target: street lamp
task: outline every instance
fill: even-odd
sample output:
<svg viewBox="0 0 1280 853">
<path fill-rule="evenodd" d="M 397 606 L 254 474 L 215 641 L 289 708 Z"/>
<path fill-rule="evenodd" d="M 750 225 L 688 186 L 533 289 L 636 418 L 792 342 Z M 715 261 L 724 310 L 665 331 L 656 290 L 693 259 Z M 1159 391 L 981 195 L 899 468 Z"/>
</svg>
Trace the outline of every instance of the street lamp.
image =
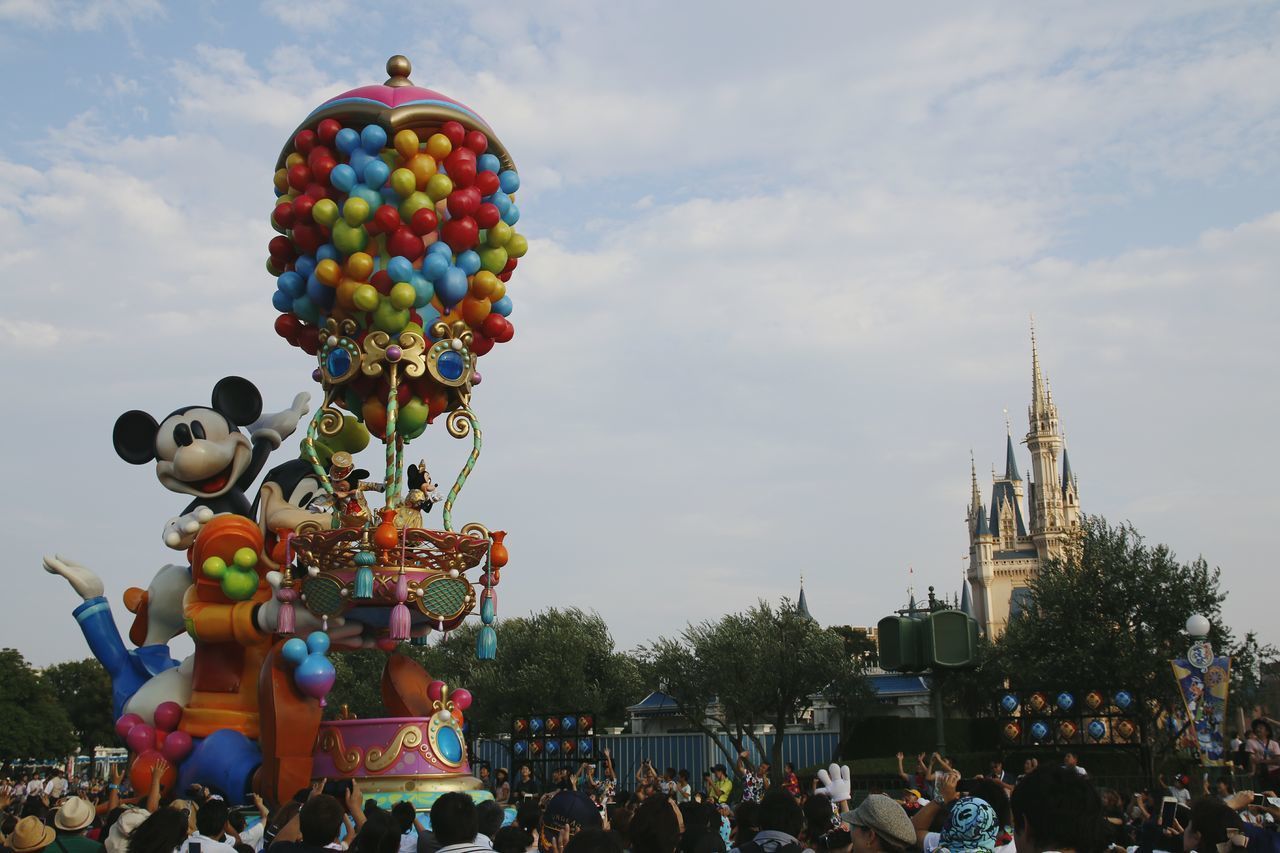
<svg viewBox="0 0 1280 853">
<path fill-rule="evenodd" d="M 1186 622 L 1185 629 L 1188 635 L 1195 639 L 1207 637 L 1211 628 L 1211 624 L 1207 618 L 1200 614 L 1192 614 Z"/>
</svg>

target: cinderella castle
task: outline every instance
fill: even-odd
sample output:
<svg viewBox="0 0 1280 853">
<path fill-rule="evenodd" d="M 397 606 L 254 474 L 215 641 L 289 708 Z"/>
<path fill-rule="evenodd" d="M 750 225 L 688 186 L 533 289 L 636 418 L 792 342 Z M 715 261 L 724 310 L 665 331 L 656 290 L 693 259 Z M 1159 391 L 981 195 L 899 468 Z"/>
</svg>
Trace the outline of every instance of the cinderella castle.
<svg viewBox="0 0 1280 853">
<path fill-rule="evenodd" d="M 1019 471 L 1011 430 L 1007 428 L 1005 473 L 1001 478 L 994 475 L 989 505 L 984 503 L 972 457 L 971 462 L 972 493 L 966 517 L 970 544 L 967 584 L 962 593 L 962 608 L 971 613 L 988 637 L 997 637 L 1009 622 L 1026 608 L 1030 600 L 1029 583 L 1044 561 L 1061 555 L 1080 519 L 1078 488 L 1063 441 L 1058 414 L 1048 382 L 1040 366 L 1033 327 L 1032 334 L 1032 399 L 1028 410 L 1029 430 L 1024 441 L 1032 459 L 1025 483 Z"/>
</svg>

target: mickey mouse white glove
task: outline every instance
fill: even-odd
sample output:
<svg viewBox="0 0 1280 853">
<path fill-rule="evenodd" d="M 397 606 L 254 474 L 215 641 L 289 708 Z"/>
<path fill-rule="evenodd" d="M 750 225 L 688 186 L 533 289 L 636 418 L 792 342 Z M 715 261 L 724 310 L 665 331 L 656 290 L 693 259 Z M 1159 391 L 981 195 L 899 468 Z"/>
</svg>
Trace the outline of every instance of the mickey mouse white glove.
<svg viewBox="0 0 1280 853">
<path fill-rule="evenodd" d="M 278 413 L 264 415 L 248 428 L 251 437 L 255 442 L 260 439 L 271 443 L 273 447 L 278 448 L 284 439 L 292 435 L 301 419 L 309 412 L 310 393 L 302 392 L 295 397 L 290 408 Z"/>
<path fill-rule="evenodd" d="M 824 794 L 835 804 L 847 801 L 851 798 L 851 784 L 849 767 L 832 763 L 827 770 L 820 769 L 816 772 L 822 786 L 817 789 L 817 793 Z"/>
</svg>

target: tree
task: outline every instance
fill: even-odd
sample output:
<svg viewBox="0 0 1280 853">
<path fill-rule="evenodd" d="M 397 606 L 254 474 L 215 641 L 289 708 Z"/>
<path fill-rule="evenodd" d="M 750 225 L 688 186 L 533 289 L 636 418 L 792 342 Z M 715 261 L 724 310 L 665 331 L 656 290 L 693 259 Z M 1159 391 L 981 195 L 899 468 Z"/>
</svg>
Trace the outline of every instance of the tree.
<svg viewBox="0 0 1280 853">
<path fill-rule="evenodd" d="M 1216 650 L 1237 656 L 1243 666 L 1233 668 L 1234 687 L 1249 690 L 1249 672 L 1257 672 L 1256 659 L 1276 652 L 1260 648 L 1250 638 L 1238 645 L 1219 611 L 1226 595 L 1219 588 L 1219 570 L 1210 568 L 1203 558 L 1182 564 L 1165 545 L 1149 546 L 1131 525 L 1109 526 L 1102 517 L 1092 516 L 1083 521 L 1078 546 L 1068 548 L 1064 557 L 1046 562 L 1031 583 L 1032 605 L 1024 617 L 1013 620 L 994 647 L 979 678 L 992 678 L 990 667 L 998 668 L 997 676 L 1028 687 L 1049 686 L 1079 693 L 1093 688 L 1110 693 L 1125 688 L 1135 697 L 1134 712 L 1140 735 L 1141 757 L 1146 773 L 1154 773 L 1155 759 L 1174 748 L 1174 736 L 1157 723 L 1167 711 L 1183 707 L 1168 662 L 1184 654 L 1189 644 L 1183 628 L 1191 613 L 1205 614 L 1213 625 L 1209 639 Z"/>
<path fill-rule="evenodd" d="M 5 723 L 0 728 L 0 760 L 44 759 L 64 756 L 74 748 L 75 740 L 68 717 L 47 685 L 16 649 L 0 649 L 0 719 Z"/>
<path fill-rule="evenodd" d="M 491 736 L 509 732 L 513 716 L 555 712 L 590 713 L 596 717 L 598 726 L 607 721 L 620 722 L 641 687 L 636 661 L 616 651 L 605 621 L 598 615 L 573 608 L 562 610 L 553 608 L 531 616 L 506 619 L 497 624 L 499 641 L 496 659 L 482 662 L 475 657 L 477 626 L 469 622 L 434 645 L 429 647 L 401 646 L 398 651 L 419 661 L 431 676 L 449 683 L 451 688 L 466 687 L 472 694 L 475 702 L 465 713 L 470 737 Z M 386 655 L 376 651 L 361 651 L 334 655 L 337 679 L 327 701 L 334 710 L 345 704 L 359 718 L 384 715 L 379 684 Z"/>
<path fill-rule="evenodd" d="M 92 658 L 53 665 L 43 670 L 41 677 L 66 713 L 81 749 L 91 753 L 95 746 L 114 745 L 118 739 L 112 715 L 112 693 L 110 677 L 100 663 Z"/>
<path fill-rule="evenodd" d="M 826 693 L 841 710 L 857 708 L 869 693 L 859 665 L 850 659 L 840 632 L 822 628 L 785 599 L 776 610 L 764 600 L 747 611 L 688 626 L 678 638 L 662 638 L 642 649 L 647 673 L 676 704 L 679 714 L 693 727 L 710 736 L 732 767 L 738 756 L 731 754 L 717 736 L 723 733 L 739 752 L 748 740 L 763 754 L 768 753 L 775 776 L 780 773 L 784 733 L 802 713 L 812 708 L 814 697 Z M 765 749 L 758 728 L 763 722 L 772 724 L 775 733 L 771 751 Z"/>
</svg>

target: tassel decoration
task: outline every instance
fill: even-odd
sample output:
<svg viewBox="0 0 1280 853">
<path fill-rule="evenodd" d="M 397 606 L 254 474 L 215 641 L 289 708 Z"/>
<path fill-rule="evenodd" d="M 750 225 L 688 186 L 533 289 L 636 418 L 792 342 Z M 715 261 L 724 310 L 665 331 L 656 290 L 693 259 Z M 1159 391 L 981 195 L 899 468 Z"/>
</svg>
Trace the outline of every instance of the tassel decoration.
<svg viewBox="0 0 1280 853">
<path fill-rule="evenodd" d="M 389 627 L 390 638 L 399 641 L 405 641 L 410 639 L 411 627 L 411 620 L 409 610 L 406 604 L 408 594 L 407 577 L 402 567 L 397 582 L 396 591 L 397 603 L 393 608 L 390 616 Z"/>
<path fill-rule="evenodd" d="M 496 656 L 497 637 L 495 629 L 490 625 L 483 625 L 479 633 L 477 639 L 477 650 L 476 655 L 478 660 L 493 660 Z"/>
</svg>

